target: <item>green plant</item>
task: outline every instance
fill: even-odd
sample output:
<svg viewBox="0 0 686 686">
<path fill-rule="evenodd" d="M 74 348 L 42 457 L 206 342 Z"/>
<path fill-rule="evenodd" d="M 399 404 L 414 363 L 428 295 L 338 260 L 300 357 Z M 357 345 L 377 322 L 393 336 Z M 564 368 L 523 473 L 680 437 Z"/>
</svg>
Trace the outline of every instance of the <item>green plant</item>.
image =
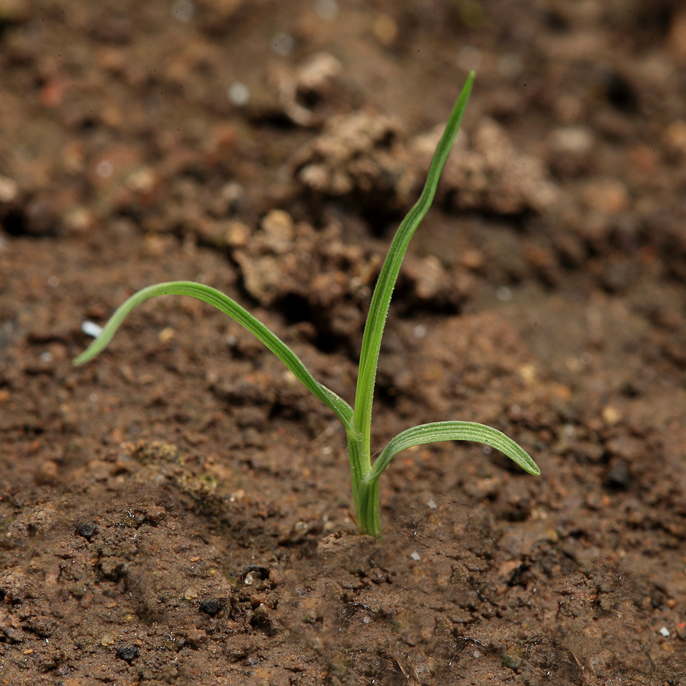
<svg viewBox="0 0 686 686">
<path fill-rule="evenodd" d="M 137 292 L 118 308 L 101 333 L 88 349 L 74 360 L 75 365 L 83 364 L 97 355 L 105 348 L 122 322 L 132 309 L 146 300 L 159 295 L 188 295 L 211 305 L 225 313 L 247 329 L 281 360 L 303 385 L 334 412 L 346 429 L 356 519 L 360 533 L 381 537 L 379 506 L 379 478 L 396 454 L 410 447 L 441 441 L 458 440 L 479 442 L 498 449 L 526 471 L 534 475 L 541 474 L 538 466 L 522 448 L 502 433 L 485 425 L 470 422 L 450 421 L 425 424 L 405 430 L 392 439 L 372 465 L 370 438 L 372 407 L 377 369 L 382 337 L 393 291 L 403 258 L 411 238 L 432 203 L 440 176 L 460 125 L 471 90 L 474 76 L 473 71 L 469 76 L 454 107 L 434 155 L 423 192 L 396 232 L 374 290 L 363 336 L 354 407 L 316 380 L 290 348 L 235 301 L 215 289 L 198 283 L 179 281 L 154 285 Z"/>
</svg>

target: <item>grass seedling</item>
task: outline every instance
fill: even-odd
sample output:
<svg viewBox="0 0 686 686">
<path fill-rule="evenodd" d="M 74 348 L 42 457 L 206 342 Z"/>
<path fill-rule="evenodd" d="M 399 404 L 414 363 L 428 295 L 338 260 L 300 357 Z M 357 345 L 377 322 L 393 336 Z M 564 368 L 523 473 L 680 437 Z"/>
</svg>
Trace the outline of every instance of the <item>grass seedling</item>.
<svg viewBox="0 0 686 686">
<path fill-rule="evenodd" d="M 434 155 L 422 194 L 400 225 L 393 239 L 373 293 L 362 342 L 354 407 L 316 380 L 293 351 L 274 334 L 231 298 L 211 287 L 193 282 L 177 281 L 150 286 L 136 293 L 118 308 L 98 337 L 87 350 L 74 360 L 75 366 L 87 362 L 104 350 L 127 315 L 139 304 L 153 297 L 164 295 L 188 295 L 209 304 L 225 313 L 247 329 L 281 360 L 306 388 L 333 411 L 345 426 L 352 482 L 354 506 L 359 532 L 381 538 L 379 503 L 379 478 L 396 454 L 410 447 L 441 441 L 473 441 L 488 445 L 502 452 L 528 473 L 539 476 L 540 470 L 530 456 L 517 444 L 498 430 L 478 423 L 458 421 L 447 421 L 424 424 L 405 430 L 391 440 L 372 464 L 370 439 L 373 398 L 382 337 L 393 291 L 406 250 L 413 235 L 432 203 L 440 176 L 461 123 L 475 75 L 471 72 L 454 107 Z"/>
</svg>

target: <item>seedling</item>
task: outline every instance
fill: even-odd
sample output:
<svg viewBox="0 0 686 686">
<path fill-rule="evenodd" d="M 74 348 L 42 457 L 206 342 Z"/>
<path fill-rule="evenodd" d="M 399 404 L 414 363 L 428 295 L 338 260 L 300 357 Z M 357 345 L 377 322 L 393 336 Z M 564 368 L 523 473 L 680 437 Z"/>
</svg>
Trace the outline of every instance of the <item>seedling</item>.
<svg viewBox="0 0 686 686">
<path fill-rule="evenodd" d="M 153 297 L 164 295 L 187 295 L 207 303 L 224 312 L 248 330 L 281 360 L 306 388 L 333 411 L 346 429 L 355 511 L 359 532 L 381 538 L 379 503 L 379 478 L 396 454 L 410 447 L 442 441 L 472 441 L 482 443 L 499 450 L 530 474 L 539 475 L 540 469 L 528 454 L 517 444 L 498 430 L 478 423 L 458 421 L 447 421 L 424 424 L 405 430 L 391 440 L 372 464 L 370 439 L 373 397 L 382 337 L 393 291 L 406 250 L 413 235 L 432 203 L 440 176 L 461 123 L 475 75 L 471 72 L 454 107 L 433 157 L 422 194 L 400 225 L 394 237 L 374 290 L 363 336 L 354 405 L 348 403 L 316 380 L 292 350 L 274 334 L 231 298 L 211 287 L 194 282 L 176 281 L 150 286 L 136 293 L 118 308 L 95 341 L 74 361 L 75 365 L 84 364 L 104 350 L 127 315 L 139 304 Z"/>
</svg>

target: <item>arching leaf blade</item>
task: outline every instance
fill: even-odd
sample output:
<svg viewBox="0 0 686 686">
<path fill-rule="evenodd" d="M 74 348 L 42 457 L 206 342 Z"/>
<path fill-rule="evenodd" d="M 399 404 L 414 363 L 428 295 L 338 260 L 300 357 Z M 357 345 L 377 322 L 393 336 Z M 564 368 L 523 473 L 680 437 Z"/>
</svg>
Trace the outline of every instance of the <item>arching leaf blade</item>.
<svg viewBox="0 0 686 686">
<path fill-rule="evenodd" d="M 377 479 L 390 463 L 394 456 L 405 449 L 425 444 L 443 441 L 472 441 L 487 445 L 500 451 L 528 473 L 536 476 L 540 475 L 540 469 L 531 457 L 516 443 L 503 433 L 491 427 L 478 423 L 454 421 L 446 421 L 420 425 L 402 432 L 390 441 L 375 462 L 367 479 L 370 482 Z"/>
<path fill-rule="evenodd" d="M 166 295 L 186 295 L 204 302 L 223 312 L 240 324 L 250 332 L 281 360 L 303 385 L 333 411 L 345 425 L 347 430 L 351 430 L 352 410 L 349 404 L 332 391 L 317 381 L 293 351 L 264 325 L 230 297 L 211 287 L 199 283 L 184 281 L 177 281 L 158 284 L 143 289 L 132 296 L 119 307 L 107 323 L 98 337 L 86 350 L 74 360 L 74 365 L 81 365 L 92 359 L 105 349 L 121 324 L 131 311 L 141 303 L 154 297 Z"/>
</svg>

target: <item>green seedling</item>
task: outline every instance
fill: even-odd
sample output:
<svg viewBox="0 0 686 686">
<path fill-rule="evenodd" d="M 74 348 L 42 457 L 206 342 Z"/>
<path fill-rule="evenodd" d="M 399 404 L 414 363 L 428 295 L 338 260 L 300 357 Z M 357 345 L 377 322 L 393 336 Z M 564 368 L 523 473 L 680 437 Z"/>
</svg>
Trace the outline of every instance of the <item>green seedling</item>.
<svg viewBox="0 0 686 686">
<path fill-rule="evenodd" d="M 98 337 L 87 350 L 75 359 L 74 365 L 84 364 L 103 351 L 126 316 L 139 304 L 153 297 L 164 295 L 188 295 L 209 304 L 225 313 L 248 330 L 281 360 L 306 388 L 334 412 L 346 429 L 355 513 L 359 532 L 381 538 L 379 503 L 379 478 L 396 454 L 410 447 L 442 441 L 472 441 L 488 445 L 502 452 L 528 473 L 539 476 L 540 469 L 528 454 L 517 444 L 498 430 L 478 423 L 459 421 L 447 421 L 424 424 L 403 431 L 389 442 L 372 464 L 370 439 L 373 398 L 382 337 L 393 291 L 408 244 L 433 201 L 440 176 L 461 123 L 475 75 L 471 72 L 454 107 L 433 157 L 422 194 L 400 225 L 393 239 L 373 293 L 362 342 L 354 407 L 317 381 L 291 349 L 246 310 L 231 298 L 211 287 L 193 282 L 177 281 L 150 286 L 136 293 L 118 308 Z"/>
</svg>

